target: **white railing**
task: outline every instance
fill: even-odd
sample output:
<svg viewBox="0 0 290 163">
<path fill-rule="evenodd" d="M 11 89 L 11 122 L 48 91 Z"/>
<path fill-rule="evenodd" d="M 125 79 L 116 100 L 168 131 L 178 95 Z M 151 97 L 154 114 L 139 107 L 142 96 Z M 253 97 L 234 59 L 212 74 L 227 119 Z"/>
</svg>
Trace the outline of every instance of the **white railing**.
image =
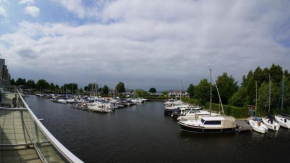
<svg viewBox="0 0 290 163">
<path fill-rule="evenodd" d="M 42 132 L 54 146 L 58 151 L 58 152 L 62 154 L 62 156 L 68 160 L 69 162 L 76 163 L 83 163 L 83 161 L 82 161 L 73 154 L 57 140 L 46 128 L 38 119 L 31 110 L 29 106 L 26 103 L 23 98 L 18 91 L 19 96 L 21 99 L 25 107 L 33 120 Z"/>
</svg>

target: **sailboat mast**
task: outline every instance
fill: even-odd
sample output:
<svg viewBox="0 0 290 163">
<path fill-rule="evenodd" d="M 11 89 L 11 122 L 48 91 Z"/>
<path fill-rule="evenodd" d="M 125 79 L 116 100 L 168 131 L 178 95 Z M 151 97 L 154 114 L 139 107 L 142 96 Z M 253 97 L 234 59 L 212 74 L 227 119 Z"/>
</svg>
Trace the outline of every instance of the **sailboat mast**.
<svg viewBox="0 0 290 163">
<path fill-rule="evenodd" d="M 211 71 L 213 70 L 210 69 L 210 107 L 209 105 L 210 112 L 210 116 L 211 116 L 212 102 L 212 74 L 211 76 L 212 72 Z"/>
<path fill-rule="evenodd" d="M 270 113 L 270 109 L 271 99 L 271 78 L 269 73 L 269 102 L 268 115 Z"/>
<path fill-rule="evenodd" d="M 284 73 L 283 71 L 282 78 L 282 92 L 281 99 L 282 97 L 281 108 L 281 113 L 283 110 L 283 103 L 284 89 L 284 81 L 285 75 L 284 77 Z"/>
<path fill-rule="evenodd" d="M 256 95 L 255 108 L 255 113 L 256 115 L 257 103 L 257 80 L 256 83 Z"/>
<path fill-rule="evenodd" d="M 97 83 L 97 77 L 98 71 L 96 71 L 96 75 L 95 86 L 95 91 L 94 91 L 96 95 L 97 96 L 98 96 L 98 92 Z"/>
<path fill-rule="evenodd" d="M 180 74 L 179 77 L 179 81 L 180 93 L 180 102 L 181 100 L 181 87 Z"/>
</svg>

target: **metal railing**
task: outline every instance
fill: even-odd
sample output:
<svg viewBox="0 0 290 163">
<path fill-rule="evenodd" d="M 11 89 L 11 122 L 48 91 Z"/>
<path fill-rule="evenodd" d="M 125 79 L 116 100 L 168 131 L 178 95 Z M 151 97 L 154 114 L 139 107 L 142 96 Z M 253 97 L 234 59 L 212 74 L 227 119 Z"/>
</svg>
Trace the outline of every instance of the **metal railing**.
<svg viewBox="0 0 290 163">
<path fill-rule="evenodd" d="M 22 116 L 23 116 L 25 127 L 28 133 L 28 135 L 38 154 L 41 160 L 46 163 L 53 162 L 63 162 L 82 163 L 82 161 L 73 154 L 56 139 L 46 128 L 38 119 L 31 110 L 19 92 L 18 93 L 20 100 L 24 107 L 28 111 L 24 111 Z"/>
</svg>

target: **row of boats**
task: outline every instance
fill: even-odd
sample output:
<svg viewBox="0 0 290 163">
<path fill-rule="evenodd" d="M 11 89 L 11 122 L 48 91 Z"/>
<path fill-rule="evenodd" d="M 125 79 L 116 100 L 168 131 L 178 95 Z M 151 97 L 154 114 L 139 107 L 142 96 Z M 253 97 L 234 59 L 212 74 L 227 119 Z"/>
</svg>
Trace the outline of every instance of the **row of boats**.
<svg viewBox="0 0 290 163">
<path fill-rule="evenodd" d="M 211 113 L 212 99 L 212 84 L 210 84 L 210 111 L 205 111 L 202 107 L 196 106 L 192 106 L 184 103 L 180 101 L 176 101 L 171 99 L 164 103 L 165 107 L 164 114 L 171 114 L 172 117 L 178 116 L 178 123 L 183 130 L 197 132 L 210 133 L 214 132 L 215 133 L 229 132 L 240 131 L 240 126 L 237 125 L 234 117 L 230 116 L 225 116 L 221 100 L 217 86 L 216 88 L 218 93 L 220 104 L 221 110 L 223 114 L 219 113 Z M 272 116 L 269 114 L 268 118 L 257 119 L 259 118 L 255 117 L 255 119 L 249 119 L 248 122 L 252 129 L 260 133 L 265 133 L 269 130 L 278 131 L 282 127 L 287 128 L 285 129 L 290 129 L 290 121 L 289 116 L 281 116 L 284 114 L 277 116 Z M 271 98 L 270 91 L 270 75 L 269 77 L 269 108 L 268 113 L 270 113 L 270 96 Z M 257 83 L 256 85 L 256 109 L 257 107 Z M 212 75 L 210 69 L 210 83 Z M 283 107 L 283 101 L 282 104 Z"/>
<path fill-rule="evenodd" d="M 219 113 L 214 113 L 203 109 L 202 107 L 189 105 L 180 101 L 169 100 L 164 103 L 165 107 L 164 113 L 173 117 L 177 117 L 178 123 L 183 130 L 197 132 L 232 132 L 237 131 L 239 126 L 235 122 L 235 118 L 230 116 L 223 116 Z M 257 118 L 248 120 L 249 125 L 251 126 L 254 131 L 261 133 L 265 133 L 269 130 L 278 131 L 280 127 L 283 127 L 290 130 L 290 121 L 287 117 L 279 116 L 275 116 L 273 117 L 259 119 Z"/>
<path fill-rule="evenodd" d="M 85 96 L 67 95 L 47 94 L 37 94 L 37 96 L 43 97 L 49 99 L 53 102 L 64 104 L 72 104 L 72 107 L 83 110 L 88 110 L 96 112 L 109 113 L 113 112 L 115 109 L 122 108 L 133 105 L 137 105 L 145 102 L 149 99 L 141 98 L 131 98 L 121 99 L 117 97 L 113 98 L 108 98 L 93 96 Z"/>
<path fill-rule="evenodd" d="M 260 119 L 255 116 L 255 119 L 251 119 L 250 118 L 249 123 L 253 129 L 254 130 L 261 133 L 265 133 L 269 130 L 277 131 L 282 127 L 289 129 L 290 129 L 290 122 L 289 115 L 284 114 L 272 116 L 271 114 L 270 116 L 271 102 L 271 77 L 269 74 L 269 103 L 268 114 L 268 118 L 262 118 Z M 282 101 L 281 112 L 283 111 L 283 95 L 284 89 L 283 91 L 284 85 L 284 76 L 283 74 L 282 81 L 282 91 L 281 97 Z M 256 107 L 254 108 L 257 108 L 257 100 L 258 102 L 257 95 L 257 81 L 256 83 Z M 279 100 L 280 102 L 280 99 Z"/>
</svg>

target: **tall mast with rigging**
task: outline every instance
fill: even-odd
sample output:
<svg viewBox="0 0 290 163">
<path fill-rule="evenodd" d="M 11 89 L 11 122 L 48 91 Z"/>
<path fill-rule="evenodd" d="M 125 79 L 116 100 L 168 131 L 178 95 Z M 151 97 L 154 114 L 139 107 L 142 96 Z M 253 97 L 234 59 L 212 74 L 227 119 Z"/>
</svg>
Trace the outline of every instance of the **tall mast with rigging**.
<svg viewBox="0 0 290 163">
<path fill-rule="evenodd" d="M 210 111 L 210 116 L 211 116 L 212 102 L 212 71 L 210 68 L 210 103 L 209 107 Z"/>
</svg>

